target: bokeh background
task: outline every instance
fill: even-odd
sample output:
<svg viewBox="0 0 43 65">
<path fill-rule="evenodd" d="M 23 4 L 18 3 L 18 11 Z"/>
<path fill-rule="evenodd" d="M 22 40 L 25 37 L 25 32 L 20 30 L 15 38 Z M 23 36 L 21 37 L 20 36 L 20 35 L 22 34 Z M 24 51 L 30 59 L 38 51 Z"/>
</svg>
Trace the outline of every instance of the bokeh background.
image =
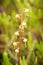
<svg viewBox="0 0 43 65">
<path fill-rule="evenodd" d="M 43 0 L 0 0 L 0 64 L 3 65 L 43 65 Z"/>
</svg>

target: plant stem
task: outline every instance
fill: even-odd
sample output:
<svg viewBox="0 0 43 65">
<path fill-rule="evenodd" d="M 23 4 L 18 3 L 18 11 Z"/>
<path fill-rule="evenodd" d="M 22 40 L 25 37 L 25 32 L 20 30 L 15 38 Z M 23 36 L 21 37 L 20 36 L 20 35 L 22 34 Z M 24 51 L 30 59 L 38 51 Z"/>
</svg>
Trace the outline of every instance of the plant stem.
<svg viewBox="0 0 43 65">
<path fill-rule="evenodd" d="M 19 50 L 18 55 L 18 65 L 20 65 L 20 51 L 22 44 L 22 28 L 20 28 L 19 31 L 19 42 L 18 46 Z M 21 15 L 20 22 L 20 27 L 22 22 L 22 17 Z"/>
</svg>

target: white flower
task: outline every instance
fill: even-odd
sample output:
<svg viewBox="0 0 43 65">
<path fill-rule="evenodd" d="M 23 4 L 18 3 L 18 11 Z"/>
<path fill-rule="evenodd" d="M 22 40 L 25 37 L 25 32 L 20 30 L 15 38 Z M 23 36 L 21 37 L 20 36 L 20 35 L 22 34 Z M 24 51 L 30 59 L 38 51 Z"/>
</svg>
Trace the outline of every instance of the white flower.
<svg viewBox="0 0 43 65">
<path fill-rule="evenodd" d="M 16 14 L 16 18 L 20 19 L 20 15 L 18 14 Z"/>
<path fill-rule="evenodd" d="M 26 27 L 26 22 L 24 20 L 21 25 L 25 27 Z"/>
<path fill-rule="evenodd" d="M 17 46 L 17 42 L 13 42 L 13 46 Z"/>
<path fill-rule="evenodd" d="M 18 37 L 19 33 L 18 31 L 14 33 L 16 34 L 14 35 L 17 35 Z"/>
<path fill-rule="evenodd" d="M 25 38 L 24 37 L 23 42 L 27 42 L 27 38 Z"/>
<path fill-rule="evenodd" d="M 19 51 L 19 49 L 15 49 L 15 52 L 18 53 Z"/>
</svg>

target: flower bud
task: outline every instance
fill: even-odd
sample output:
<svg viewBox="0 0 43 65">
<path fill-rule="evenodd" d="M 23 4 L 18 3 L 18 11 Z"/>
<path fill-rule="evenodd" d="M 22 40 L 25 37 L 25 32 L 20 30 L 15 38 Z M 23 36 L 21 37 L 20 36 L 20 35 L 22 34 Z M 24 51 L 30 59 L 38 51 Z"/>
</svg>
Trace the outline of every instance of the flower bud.
<svg viewBox="0 0 43 65">
<path fill-rule="evenodd" d="M 20 19 L 20 15 L 18 14 L 16 14 L 16 18 L 19 19 Z"/>
<path fill-rule="evenodd" d="M 19 34 L 18 30 L 16 33 L 15 31 L 15 35 L 18 36 Z"/>
<path fill-rule="evenodd" d="M 23 42 L 27 42 L 27 38 L 25 38 L 24 37 Z"/>
<path fill-rule="evenodd" d="M 15 52 L 18 53 L 19 51 L 19 49 L 15 49 Z"/>
</svg>

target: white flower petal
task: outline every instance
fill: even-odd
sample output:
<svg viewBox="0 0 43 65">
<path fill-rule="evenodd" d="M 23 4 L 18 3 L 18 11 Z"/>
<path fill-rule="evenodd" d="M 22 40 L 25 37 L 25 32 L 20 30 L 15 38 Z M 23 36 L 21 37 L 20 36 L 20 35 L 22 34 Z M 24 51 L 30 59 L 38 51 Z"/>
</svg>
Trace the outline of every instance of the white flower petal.
<svg viewBox="0 0 43 65">
<path fill-rule="evenodd" d="M 13 45 L 16 46 L 17 46 L 17 42 L 13 42 Z"/>
<path fill-rule="evenodd" d="M 24 26 L 26 26 L 26 24 L 25 20 L 24 20 L 21 25 Z"/>
<path fill-rule="evenodd" d="M 19 51 L 19 49 L 15 49 L 15 52 L 18 53 Z"/>
<path fill-rule="evenodd" d="M 18 31 L 14 33 L 16 34 L 14 35 L 17 35 L 18 37 L 19 33 Z"/>
<path fill-rule="evenodd" d="M 24 37 L 23 42 L 27 42 L 27 38 L 25 38 Z"/>
<path fill-rule="evenodd" d="M 19 18 L 20 20 L 20 15 L 18 14 L 16 14 L 16 18 Z"/>
</svg>

